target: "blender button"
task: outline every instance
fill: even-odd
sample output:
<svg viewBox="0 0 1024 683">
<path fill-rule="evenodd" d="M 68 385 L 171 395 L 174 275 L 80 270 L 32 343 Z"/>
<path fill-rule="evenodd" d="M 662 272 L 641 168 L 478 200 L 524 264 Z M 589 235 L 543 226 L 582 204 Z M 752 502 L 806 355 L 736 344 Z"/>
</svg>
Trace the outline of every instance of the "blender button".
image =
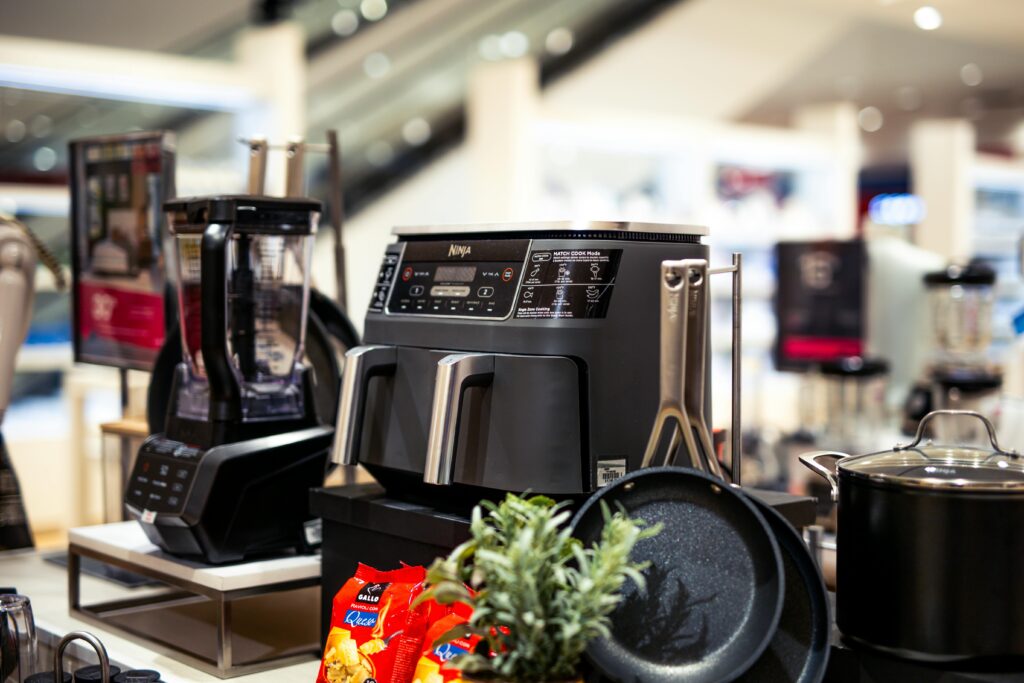
<svg viewBox="0 0 1024 683">
<path fill-rule="evenodd" d="M 151 483 L 154 487 L 163 489 L 167 488 L 168 485 L 166 481 L 160 480 L 155 480 Z"/>
<path fill-rule="evenodd" d="M 142 489 L 133 489 L 131 494 L 134 499 L 144 499 L 144 494 Z"/>
<path fill-rule="evenodd" d="M 169 465 L 160 465 L 159 468 L 159 475 L 162 476 L 166 476 L 170 473 L 170 469 Z"/>
<path fill-rule="evenodd" d="M 168 501 L 167 501 L 170 506 L 176 506 L 178 505 L 180 501 L 178 497 L 174 496 L 168 498 Z"/>
<path fill-rule="evenodd" d="M 176 482 L 171 485 L 171 491 L 175 493 L 180 493 L 184 491 L 184 484 Z"/>
<path fill-rule="evenodd" d="M 140 475 L 135 478 L 135 481 L 139 484 L 140 484 L 144 485 L 149 483 L 149 478 Z"/>
<path fill-rule="evenodd" d="M 187 479 L 189 476 L 189 469 L 179 468 L 175 473 L 176 478 L 183 480 Z"/>
<path fill-rule="evenodd" d="M 422 295 L 424 291 L 424 287 L 421 285 L 415 285 L 410 287 L 409 294 L 414 297 Z"/>
<path fill-rule="evenodd" d="M 477 294 L 482 298 L 488 298 L 494 295 L 494 287 L 479 287 Z"/>
<path fill-rule="evenodd" d="M 514 269 L 509 267 L 504 269 L 502 273 L 502 279 L 507 282 L 512 280 L 514 274 Z"/>
<path fill-rule="evenodd" d="M 162 501 L 162 496 L 158 494 L 154 493 L 150 493 L 149 498 L 150 503 L 154 502 L 158 502 Z"/>
</svg>

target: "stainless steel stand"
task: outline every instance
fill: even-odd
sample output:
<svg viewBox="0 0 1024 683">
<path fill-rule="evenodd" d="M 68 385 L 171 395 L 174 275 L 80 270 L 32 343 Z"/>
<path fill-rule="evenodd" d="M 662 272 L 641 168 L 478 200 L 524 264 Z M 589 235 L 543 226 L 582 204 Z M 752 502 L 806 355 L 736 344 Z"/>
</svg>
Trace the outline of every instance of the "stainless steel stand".
<svg viewBox="0 0 1024 683">
<path fill-rule="evenodd" d="M 224 679 L 268 670 L 319 658 L 319 578 L 305 578 L 228 591 L 217 590 L 72 543 L 68 555 L 69 607 L 72 615 L 98 627 L 110 631 L 206 673 Z M 85 556 L 156 580 L 165 585 L 166 590 L 124 599 L 88 604 L 83 603 L 81 588 L 81 560 Z"/>
</svg>

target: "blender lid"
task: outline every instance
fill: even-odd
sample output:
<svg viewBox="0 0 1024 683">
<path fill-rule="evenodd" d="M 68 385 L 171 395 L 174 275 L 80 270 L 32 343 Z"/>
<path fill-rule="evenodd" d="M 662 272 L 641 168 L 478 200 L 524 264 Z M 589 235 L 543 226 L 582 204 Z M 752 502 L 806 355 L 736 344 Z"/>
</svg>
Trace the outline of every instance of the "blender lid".
<svg viewBox="0 0 1024 683">
<path fill-rule="evenodd" d="M 820 372 L 824 375 L 830 376 L 867 378 L 887 374 L 889 370 L 889 363 L 883 358 L 865 358 L 858 356 L 852 356 L 824 362 L 820 364 Z"/>
<path fill-rule="evenodd" d="M 986 491 L 1024 491 L 1024 459 L 1017 452 L 1004 450 L 999 446 L 992 424 L 979 413 L 968 411 L 939 410 L 928 414 L 920 423 L 915 440 L 909 445 L 897 446 L 890 450 L 864 455 L 844 458 L 838 461 L 838 469 L 843 473 L 880 482 L 923 489 Z M 932 419 L 940 415 L 970 417 L 983 420 L 989 435 L 992 449 L 955 445 L 940 445 L 928 441 L 922 444 L 924 426 Z"/>
<path fill-rule="evenodd" d="M 316 218 L 323 206 L 320 201 L 307 198 L 291 198 L 245 195 L 214 195 L 171 199 L 163 203 L 164 211 L 173 214 L 170 227 L 172 232 L 179 233 L 201 232 L 211 223 L 233 224 L 236 230 L 256 232 L 275 232 L 297 234 L 312 234 L 316 227 Z"/>
<path fill-rule="evenodd" d="M 973 285 L 978 286 L 993 285 L 996 280 L 996 273 L 991 267 L 983 263 L 972 263 L 965 266 L 953 264 L 943 270 L 927 273 L 922 279 L 927 286 L 934 287 L 957 285 Z"/>
</svg>

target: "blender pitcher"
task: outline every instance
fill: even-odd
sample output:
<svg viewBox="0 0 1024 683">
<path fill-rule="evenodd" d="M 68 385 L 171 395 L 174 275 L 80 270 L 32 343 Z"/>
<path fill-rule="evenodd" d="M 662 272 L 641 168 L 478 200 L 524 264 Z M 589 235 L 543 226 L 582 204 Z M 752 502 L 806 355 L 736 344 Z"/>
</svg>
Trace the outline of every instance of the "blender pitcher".
<svg viewBox="0 0 1024 683">
<path fill-rule="evenodd" d="M 180 322 L 185 377 L 180 381 L 176 416 L 190 420 L 251 422 L 301 418 L 304 412 L 302 359 L 309 299 L 309 271 L 320 206 L 309 200 L 292 199 L 224 197 L 197 210 L 195 201 L 184 200 L 168 203 L 168 221 L 176 242 Z"/>
</svg>

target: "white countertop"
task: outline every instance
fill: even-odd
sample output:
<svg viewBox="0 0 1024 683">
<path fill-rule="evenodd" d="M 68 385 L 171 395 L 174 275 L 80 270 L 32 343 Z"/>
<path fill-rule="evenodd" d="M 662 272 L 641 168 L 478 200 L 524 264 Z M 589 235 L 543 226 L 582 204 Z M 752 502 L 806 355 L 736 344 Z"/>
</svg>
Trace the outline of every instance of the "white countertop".
<svg viewBox="0 0 1024 683">
<path fill-rule="evenodd" d="M 68 605 L 68 585 L 66 569 L 45 561 L 37 552 L 14 551 L 0 554 L 0 584 L 17 587 L 18 591 L 30 598 L 37 624 L 45 630 L 60 634 L 75 630 L 86 630 L 101 638 L 111 658 L 131 667 L 142 669 L 154 669 L 161 672 L 163 681 L 170 683 L 206 683 L 220 680 L 125 639 L 113 633 L 70 617 Z M 265 672 L 229 679 L 246 683 L 315 683 L 319 665 L 317 661 L 311 661 Z M 83 575 L 81 579 L 83 595 L 90 601 L 110 600 L 139 595 L 142 589 L 129 590 L 106 581 Z"/>
</svg>

